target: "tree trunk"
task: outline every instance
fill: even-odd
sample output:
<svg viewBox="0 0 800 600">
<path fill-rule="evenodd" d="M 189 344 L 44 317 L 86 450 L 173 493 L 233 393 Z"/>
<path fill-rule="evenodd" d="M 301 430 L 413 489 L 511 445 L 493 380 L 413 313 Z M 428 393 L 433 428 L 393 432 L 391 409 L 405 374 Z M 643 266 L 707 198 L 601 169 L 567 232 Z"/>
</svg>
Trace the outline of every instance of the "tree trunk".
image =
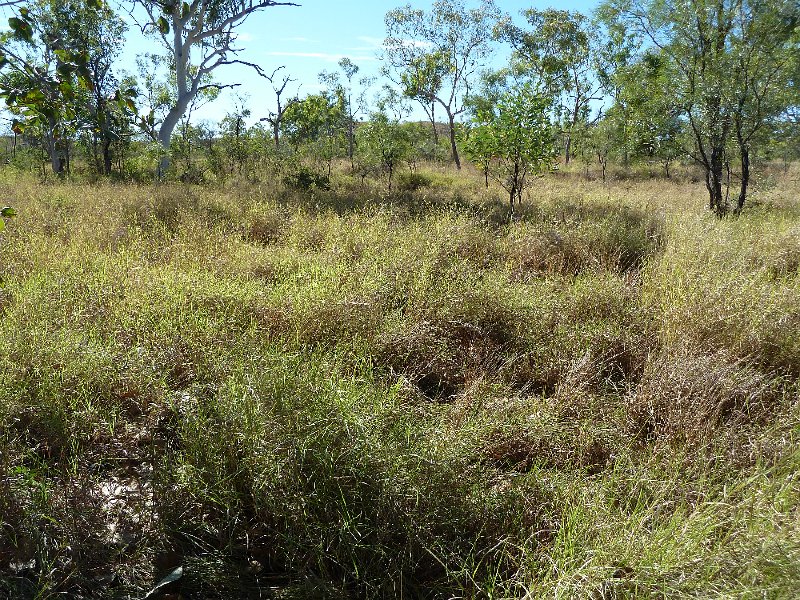
<svg viewBox="0 0 800 600">
<path fill-rule="evenodd" d="M 565 164 L 568 165 L 570 161 L 571 149 L 571 134 L 566 132 L 565 145 Z"/>
<path fill-rule="evenodd" d="M 177 3 L 172 15 L 173 48 L 175 79 L 177 90 L 177 99 L 175 103 L 170 109 L 159 129 L 157 139 L 163 151 L 157 170 L 157 175 L 159 179 L 163 178 L 170 166 L 170 159 L 169 152 L 172 133 L 191 102 L 198 93 L 199 77 L 191 78 L 188 68 L 189 55 L 184 49 L 184 43 L 181 33 L 184 24 L 181 20 L 181 17 Z"/>
<path fill-rule="evenodd" d="M 49 130 L 46 136 L 47 151 L 53 173 L 61 177 L 64 173 L 64 162 L 61 150 L 61 146 L 58 142 L 55 131 L 56 127 L 55 121 L 51 119 L 48 124 L 49 126 Z"/>
<path fill-rule="evenodd" d="M 63 176 L 64 172 L 64 162 L 62 158 L 58 152 L 54 151 L 50 156 L 51 168 L 54 174 L 59 176 Z"/>
<path fill-rule="evenodd" d="M 438 147 L 439 143 L 439 137 L 435 119 L 435 103 L 431 103 L 431 107 L 429 115 L 430 121 L 431 122 L 433 139 L 435 147 Z"/>
<path fill-rule="evenodd" d="M 740 192 L 737 200 L 736 213 L 741 212 L 745 204 L 748 188 L 750 176 L 750 164 L 749 149 L 746 144 L 742 144 L 740 149 L 741 157 L 741 181 Z"/>
<path fill-rule="evenodd" d="M 348 158 L 350 159 L 351 167 L 351 171 L 354 170 L 354 131 L 355 129 L 354 116 L 351 112 L 348 117 Z"/>
<path fill-rule="evenodd" d="M 112 157 L 110 149 L 111 147 L 111 140 L 105 139 L 102 144 L 103 164 L 103 172 L 105 176 L 111 175 L 112 169 Z"/>
<path fill-rule="evenodd" d="M 450 129 L 449 134 L 451 147 L 452 157 L 457 169 L 461 170 L 461 165 L 456 143 L 456 136 L 454 116 L 448 109 L 448 113 L 449 127 Z"/>
<path fill-rule="evenodd" d="M 272 124 L 273 134 L 273 138 L 276 150 L 280 150 L 280 139 L 279 135 L 280 121 L 276 119 Z"/>
<path fill-rule="evenodd" d="M 187 93 L 171 108 L 159 129 L 157 139 L 162 148 L 163 152 L 157 171 L 157 175 L 159 179 L 163 178 L 170 166 L 170 159 L 169 152 L 172 133 L 180 120 L 189 104 L 190 98 Z"/>
<path fill-rule="evenodd" d="M 723 170 L 724 166 L 723 159 L 724 149 L 719 147 L 715 147 L 711 149 L 710 158 L 710 163 L 707 167 L 706 178 L 706 184 L 709 195 L 709 207 L 718 217 L 722 217 L 727 211 L 727 207 L 724 202 L 722 190 L 723 178 Z"/>
</svg>

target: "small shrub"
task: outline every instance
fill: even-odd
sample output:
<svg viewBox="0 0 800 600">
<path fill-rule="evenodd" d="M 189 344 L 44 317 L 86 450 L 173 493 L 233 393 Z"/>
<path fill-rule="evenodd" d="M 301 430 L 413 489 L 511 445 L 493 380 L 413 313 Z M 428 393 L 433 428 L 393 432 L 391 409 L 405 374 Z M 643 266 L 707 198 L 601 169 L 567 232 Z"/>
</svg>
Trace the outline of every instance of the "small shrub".
<svg viewBox="0 0 800 600">
<path fill-rule="evenodd" d="M 330 190 L 330 179 L 328 175 L 316 172 L 304 167 L 302 167 L 296 171 L 287 175 L 283 179 L 283 184 L 292 189 L 306 191 L 315 189 Z"/>
<path fill-rule="evenodd" d="M 405 192 L 416 191 L 420 189 L 429 187 L 432 185 L 433 181 L 431 177 L 423 173 L 415 172 L 401 172 L 397 178 L 397 187 L 398 191 Z"/>
</svg>

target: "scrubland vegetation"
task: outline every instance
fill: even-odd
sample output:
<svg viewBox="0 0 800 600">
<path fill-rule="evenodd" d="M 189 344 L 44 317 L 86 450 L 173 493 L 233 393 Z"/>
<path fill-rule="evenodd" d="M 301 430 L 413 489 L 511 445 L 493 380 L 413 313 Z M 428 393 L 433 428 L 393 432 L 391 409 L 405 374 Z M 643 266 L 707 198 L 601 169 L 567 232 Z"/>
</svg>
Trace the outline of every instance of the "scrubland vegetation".
<svg viewBox="0 0 800 600">
<path fill-rule="evenodd" d="M 8 27 L 0 36 L 0 91 L 8 116 L 0 189 L 0 598 L 231 599 L 800 598 L 800 6 L 790 0 L 605 0 L 589 15 L 565 9 L 529 8 L 509 15 L 494 0 L 444 0 L 387 10 L 384 33 L 356 23 L 353 29 L 383 36 L 378 79 L 346 56 L 311 85 L 285 66 L 258 63 L 257 57 L 332 57 L 372 37 L 306 52 L 243 51 L 258 39 L 240 28 L 253 13 L 305 9 L 309 31 L 337 28 L 322 8 L 270 0 L 159 1 L 8 0 Z M 240 84 L 242 93 L 219 122 L 198 121 L 197 109 Z M 120 59 L 123 37 L 145 35 L 134 73 Z M 231 81 L 222 75 L 235 63 L 252 69 L 255 81 Z"/>
<path fill-rule="evenodd" d="M 484 185 L 482 174 L 421 166 L 414 178 L 400 173 L 393 191 L 335 168 L 329 190 L 233 180 L 222 186 L 43 183 L 6 171 L 0 188 L 19 213 L 2 234 L 0 369 L 0 597 L 141 598 L 169 573 L 175 580 L 150 596 L 179 598 L 592 598 L 659 597 L 792 598 L 800 594 L 800 213 L 796 165 L 759 191 L 743 217 L 718 219 L 705 209 L 707 190 L 690 179 L 590 181 L 566 171 L 536 181 L 509 224 L 506 191 Z"/>
</svg>

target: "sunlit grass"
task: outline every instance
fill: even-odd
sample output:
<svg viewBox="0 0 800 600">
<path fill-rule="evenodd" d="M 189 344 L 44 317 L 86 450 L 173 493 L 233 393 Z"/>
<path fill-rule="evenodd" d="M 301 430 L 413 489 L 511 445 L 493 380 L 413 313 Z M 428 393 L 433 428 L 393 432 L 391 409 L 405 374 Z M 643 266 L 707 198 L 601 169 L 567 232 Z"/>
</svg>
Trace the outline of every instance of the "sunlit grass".
<svg viewBox="0 0 800 600">
<path fill-rule="evenodd" d="M 705 213 L 702 186 L 680 181 L 587 182 L 574 173 L 537 180 L 516 222 L 509 224 L 500 192 L 484 189 L 480 175 L 427 168 L 395 194 L 337 173 L 332 191 L 298 192 L 268 183 L 227 187 L 41 184 L 6 173 L 1 186 L 20 213 L 2 235 L 0 438 L 0 593 L 20 598 L 56 596 L 141 597 L 163 576 L 182 564 L 184 593 L 193 597 L 370 597 L 792 597 L 800 591 L 798 407 L 800 364 L 800 215 L 790 200 L 798 185 L 788 177 L 741 218 L 719 221 Z"/>
</svg>

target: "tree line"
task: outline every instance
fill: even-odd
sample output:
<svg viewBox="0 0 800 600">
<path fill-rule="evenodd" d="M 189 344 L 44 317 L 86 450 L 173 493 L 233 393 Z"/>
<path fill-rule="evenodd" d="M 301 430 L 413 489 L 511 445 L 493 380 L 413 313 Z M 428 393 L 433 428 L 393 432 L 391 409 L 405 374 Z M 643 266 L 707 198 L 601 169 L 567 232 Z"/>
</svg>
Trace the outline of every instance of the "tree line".
<svg viewBox="0 0 800 600">
<path fill-rule="evenodd" d="M 46 157 L 52 172 L 62 175 L 79 154 L 95 172 L 108 175 L 127 164 L 154 164 L 158 176 L 200 177 L 205 168 L 219 178 L 269 165 L 306 165 L 287 175 L 300 185 L 324 185 L 335 159 L 346 159 L 355 175 L 384 174 L 390 189 L 399 164 L 448 159 L 461 169 L 462 155 L 506 188 L 512 208 L 536 174 L 572 161 L 596 162 L 605 178 L 607 163 L 658 162 L 667 177 L 674 161 L 693 161 L 703 172 L 711 210 L 720 215 L 745 207 L 754 157 L 779 157 L 788 162 L 799 157 L 800 6 L 793 0 L 605 0 L 591 16 L 568 10 L 530 8 L 514 15 L 504 14 L 492 0 L 436 0 L 427 11 L 404 5 L 386 13 L 381 79 L 361 77 L 359 66 L 344 58 L 336 71 L 320 73 L 323 91 L 299 97 L 290 73 L 243 60 L 236 30 L 253 12 L 296 4 L 263 0 L 136 0 L 133 15 L 142 32 L 160 43 L 162 52 L 139 57 L 135 75 L 119 70 L 119 53 L 127 24 L 102 0 L 38 0 L 11 3 L 15 12 L 0 40 L 0 92 L 11 115 L 13 135 Z M 234 84 L 221 84 L 214 75 L 231 63 L 245 64 L 259 75 L 275 100 L 268 115 L 250 115 L 241 101 L 216 128 L 192 123 L 192 111 Z M 413 102 L 425 112 L 429 124 L 407 122 Z M 498 49 L 505 47 L 508 60 L 498 65 Z"/>
</svg>

